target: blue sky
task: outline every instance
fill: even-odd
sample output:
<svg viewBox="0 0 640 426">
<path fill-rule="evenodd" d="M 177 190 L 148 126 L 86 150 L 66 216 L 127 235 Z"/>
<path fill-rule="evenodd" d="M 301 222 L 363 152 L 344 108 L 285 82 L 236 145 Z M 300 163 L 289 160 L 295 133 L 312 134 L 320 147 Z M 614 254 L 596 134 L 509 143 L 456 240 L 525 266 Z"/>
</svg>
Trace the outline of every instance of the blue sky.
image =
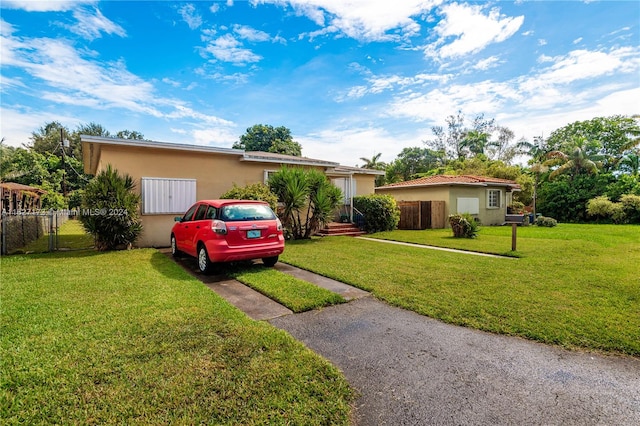
<svg viewBox="0 0 640 426">
<path fill-rule="evenodd" d="M 431 126 L 443 124 L 446 117 L 460 110 L 470 119 L 480 112 L 515 131 L 516 139 L 544 135 L 571 122 L 600 116 L 640 114 L 640 7 L 637 1 L 530 1 L 457 2 L 405 0 L 367 0 L 145 1 L 104 1 L 82 0 L 50 1 L 1 0 L 1 133 L 7 144 L 17 146 L 27 142 L 32 131 L 54 119 L 73 129 L 80 123 L 97 122 L 113 132 L 124 129 L 140 131 L 150 140 L 229 147 L 254 123 L 288 127 L 303 149 L 303 155 L 350 165 L 362 164 L 361 158 L 381 153 L 384 161 L 392 161 L 404 147 L 419 146 L 432 137 Z"/>
</svg>

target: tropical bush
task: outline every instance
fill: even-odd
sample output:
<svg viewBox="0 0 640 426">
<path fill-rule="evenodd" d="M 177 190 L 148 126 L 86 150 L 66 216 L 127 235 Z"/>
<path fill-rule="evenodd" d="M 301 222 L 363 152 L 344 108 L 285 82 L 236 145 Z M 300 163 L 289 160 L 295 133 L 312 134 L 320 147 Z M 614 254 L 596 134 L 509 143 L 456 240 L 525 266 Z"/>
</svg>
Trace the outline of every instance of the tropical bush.
<svg viewBox="0 0 640 426">
<path fill-rule="evenodd" d="M 640 224 L 640 195 L 626 194 L 621 197 L 620 200 L 624 214 L 626 222 L 634 224 Z"/>
<path fill-rule="evenodd" d="M 478 223 L 472 215 L 468 213 L 461 214 L 449 215 L 449 222 L 453 232 L 454 237 L 459 238 L 475 238 L 479 229 Z"/>
<path fill-rule="evenodd" d="M 269 187 L 282 205 L 278 212 L 288 237 L 295 239 L 305 239 L 309 238 L 326 223 L 331 220 L 333 212 L 342 200 L 342 191 L 331 183 L 323 173 L 315 169 L 289 168 L 284 166 L 270 177 L 268 183 Z"/>
<path fill-rule="evenodd" d="M 251 184 L 241 187 L 237 186 L 234 182 L 233 188 L 220 196 L 221 199 L 235 199 L 256 200 L 268 202 L 271 208 L 276 212 L 277 206 L 277 196 L 270 190 L 269 186 L 261 183 Z"/>
<path fill-rule="evenodd" d="M 359 196 L 353 198 L 354 207 L 362 213 L 364 217 L 364 230 L 369 233 L 396 230 L 400 219 L 400 211 L 394 198 L 389 195 L 373 195 Z"/>
<path fill-rule="evenodd" d="M 625 223 L 640 223 L 640 196 L 631 194 L 627 194 L 620 197 L 620 202 L 614 203 L 607 196 L 602 196 L 591 199 L 587 204 L 587 211 L 589 215 L 618 224 Z"/>
<path fill-rule="evenodd" d="M 137 238 L 142 231 L 142 226 L 139 219 L 138 208 L 141 197 L 133 192 L 135 185 L 133 179 L 128 174 L 120 175 L 117 170 L 108 165 L 106 169 L 101 172 L 92 179 L 85 189 L 82 199 L 80 219 L 86 231 L 94 237 L 95 247 L 99 250 L 110 250 L 130 246 Z"/>
<path fill-rule="evenodd" d="M 553 227 L 557 226 L 557 220 L 552 218 L 543 216 L 538 216 L 535 222 L 536 226 L 545 227 Z"/>
</svg>

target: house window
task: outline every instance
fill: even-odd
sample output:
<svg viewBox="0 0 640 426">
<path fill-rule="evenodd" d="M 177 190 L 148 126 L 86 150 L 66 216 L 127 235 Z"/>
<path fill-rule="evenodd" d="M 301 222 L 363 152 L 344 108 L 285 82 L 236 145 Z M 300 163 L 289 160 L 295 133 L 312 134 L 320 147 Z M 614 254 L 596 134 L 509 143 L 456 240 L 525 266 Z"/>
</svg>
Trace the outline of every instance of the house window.
<svg viewBox="0 0 640 426">
<path fill-rule="evenodd" d="M 268 185 L 268 181 L 271 176 L 278 172 L 277 170 L 264 170 L 264 172 L 263 183 Z"/>
<path fill-rule="evenodd" d="M 167 214 L 184 213 L 190 206 L 196 202 L 196 179 L 178 179 L 160 178 L 142 177 L 141 182 L 142 214 Z"/>
<path fill-rule="evenodd" d="M 500 190 L 490 189 L 492 190 L 487 190 L 487 208 L 490 209 L 496 209 L 501 207 L 501 190 Z"/>
</svg>

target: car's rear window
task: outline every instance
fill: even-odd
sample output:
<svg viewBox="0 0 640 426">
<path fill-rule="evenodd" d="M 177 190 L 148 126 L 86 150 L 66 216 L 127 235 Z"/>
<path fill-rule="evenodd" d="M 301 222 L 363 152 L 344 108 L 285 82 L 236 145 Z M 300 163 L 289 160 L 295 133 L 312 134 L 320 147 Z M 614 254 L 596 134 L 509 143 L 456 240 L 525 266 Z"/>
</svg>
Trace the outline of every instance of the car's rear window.
<svg viewBox="0 0 640 426">
<path fill-rule="evenodd" d="M 237 204 L 235 205 L 227 205 L 222 207 L 220 213 L 220 219 L 224 221 L 240 221 L 263 220 L 268 220 L 275 219 L 275 215 L 269 206 L 258 204 Z"/>
</svg>

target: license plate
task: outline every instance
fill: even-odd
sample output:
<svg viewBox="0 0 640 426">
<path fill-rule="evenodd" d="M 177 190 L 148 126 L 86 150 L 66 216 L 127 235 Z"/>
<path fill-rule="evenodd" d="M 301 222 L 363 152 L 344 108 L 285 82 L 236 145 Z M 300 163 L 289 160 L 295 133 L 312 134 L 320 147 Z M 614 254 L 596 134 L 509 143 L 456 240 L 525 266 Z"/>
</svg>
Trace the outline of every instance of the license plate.
<svg viewBox="0 0 640 426">
<path fill-rule="evenodd" d="M 247 237 L 248 239 L 259 238 L 261 237 L 261 230 L 248 230 L 247 233 Z"/>
</svg>

